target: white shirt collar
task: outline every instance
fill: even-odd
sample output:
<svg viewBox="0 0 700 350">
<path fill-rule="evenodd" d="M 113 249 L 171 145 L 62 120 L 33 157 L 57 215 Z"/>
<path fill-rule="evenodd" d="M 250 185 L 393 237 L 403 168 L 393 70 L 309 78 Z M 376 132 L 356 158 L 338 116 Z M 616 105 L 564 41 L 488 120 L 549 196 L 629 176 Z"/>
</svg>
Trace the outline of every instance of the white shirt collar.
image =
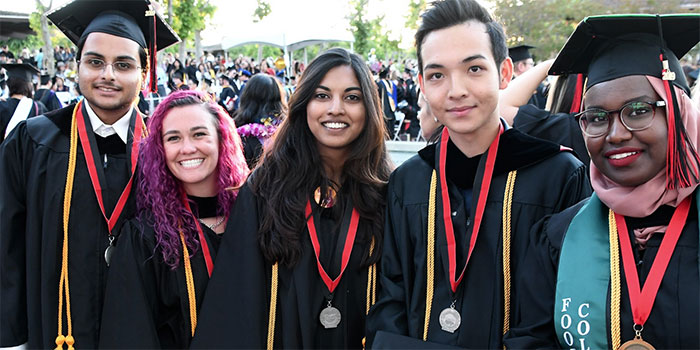
<svg viewBox="0 0 700 350">
<path fill-rule="evenodd" d="M 133 107 L 124 115 L 113 124 L 112 125 L 108 125 L 102 122 L 102 121 L 91 108 L 87 100 L 83 99 L 94 132 L 101 137 L 107 137 L 116 133 L 122 141 L 126 144 L 127 140 L 130 121 L 130 117 L 133 111 Z"/>
</svg>

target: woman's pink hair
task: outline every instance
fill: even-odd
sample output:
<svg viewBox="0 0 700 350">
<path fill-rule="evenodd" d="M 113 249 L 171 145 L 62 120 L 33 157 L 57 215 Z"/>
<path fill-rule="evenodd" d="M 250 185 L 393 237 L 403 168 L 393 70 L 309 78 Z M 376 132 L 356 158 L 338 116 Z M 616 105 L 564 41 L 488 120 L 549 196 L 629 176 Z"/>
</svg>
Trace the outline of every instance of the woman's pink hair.
<svg viewBox="0 0 700 350">
<path fill-rule="evenodd" d="M 181 225 L 190 254 L 194 254 L 200 246 L 194 217 L 188 212 L 182 201 L 184 190 L 179 180 L 167 168 L 162 139 L 163 121 L 172 109 L 192 105 L 200 105 L 215 118 L 219 140 L 219 157 L 217 167 L 217 198 L 218 204 L 217 215 L 228 215 L 237 193 L 233 188 L 237 189 L 244 183 L 249 172 L 242 150 L 241 141 L 233 122 L 226 112 L 207 95 L 197 91 L 187 90 L 174 92 L 160 103 L 148 121 L 148 136 L 142 141 L 139 154 L 139 193 L 137 197 L 137 208 L 141 222 L 152 225 L 155 232 L 156 250 L 160 250 L 164 262 L 174 269 L 178 266 L 182 251 L 179 233 Z"/>
</svg>

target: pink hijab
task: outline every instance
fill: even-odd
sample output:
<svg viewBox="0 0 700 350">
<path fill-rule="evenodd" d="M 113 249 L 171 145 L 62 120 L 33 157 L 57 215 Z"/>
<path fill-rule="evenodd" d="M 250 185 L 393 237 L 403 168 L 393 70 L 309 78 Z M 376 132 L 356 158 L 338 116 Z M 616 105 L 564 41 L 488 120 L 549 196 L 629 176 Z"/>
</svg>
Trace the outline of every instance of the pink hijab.
<svg viewBox="0 0 700 350">
<path fill-rule="evenodd" d="M 645 217 L 651 214 L 663 205 L 669 205 L 675 207 L 684 199 L 693 193 L 698 184 L 696 183 L 689 187 L 671 190 L 666 188 L 666 173 L 665 169 L 645 183 L 634 187 L 624 187 L 612 181 L 599 171 L 591 161 L 590 171 L 592 186 L 601 201 L 614 211 L 625 216 L 636 217 Z M 698 130 L 698 121 L 700 117 L 700 111 L 693 103 L 687 94 L 680 88 L 673 86 L 679 103 L 682 122 L 691 141 L 697 151 L 700 143 L 700 136 Z M 656 77 L 646 76 L 648 80 L 658 95 L 662 97 L 668 107 L 671 103 L 667 99 L 662 80 Z M 653 232 L 659 232 L 658 228 Z"/>
</svg>

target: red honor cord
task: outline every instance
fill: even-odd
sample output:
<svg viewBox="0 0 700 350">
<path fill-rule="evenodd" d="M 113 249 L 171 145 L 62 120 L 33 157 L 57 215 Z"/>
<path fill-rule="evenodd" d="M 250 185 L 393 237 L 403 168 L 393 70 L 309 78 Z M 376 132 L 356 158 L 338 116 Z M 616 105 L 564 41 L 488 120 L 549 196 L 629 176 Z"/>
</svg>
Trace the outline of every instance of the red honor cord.
<svg viewBox="0 0 700 350">
<path fill-rule="evenodd" d="M 350 223 L 346 237 L 342 255 L 341 269 L 339 275 L 332 281 L 320 262 L 320 246 L 315 226 L 313 219 L 310 201 L 307 200 L 305 211 L 305 215 L 307 218 L 307 226 L 316 257 L 319 273 L 323 281 L 331 293 L 332 293 L 339 283 L 346 268 L 349 262 L 351 253 L 353 248 L 358 227 L 359 219 L 359 214 L 353 207 Z"/>
<path fill-rule="evenodd" d="M 86 161 L 92 185 L 104 218 L 107 223 L 110 236 L 112 235 L 112 231 L 118 220 L 125 206 L 131 190 L 138 160 L 139 147 L 144 129 L 143 119 L 139 116 L 137 116 L 132 143 L 131 156 L 131 176 L 126 186 L 122 192 L 114 209 L 111 216 L 107 217 L 104 205 L 103 192 L 99 179 L 92 148 L 91 147 L 83 114 L 81 101 L 77 107 L 76 119 L 79 137 Z"/>
<path fill-rule="evenodd" d="M 445 231 L 447 241 L 450 285 L 453 292 L 456 292 L 457 288 L 461 282 L 474 248 L 479 231 L 484 212 L 494 168 L 500 137 L 504 130 L 503 124 L 499 123 L 499 131 L 489 147 L 485 167 L 478 199 L 474 222 L 467 259 L 459 277 L 455 279 L 456 269 L 456 244 L 454 230 L 452 223 L 450 202 L 446 179 L 446 158 L 449 136 L 447 128 L 443 129 L 440 142 L 439 167 L 439 173 Z"/>
<path fill-rule="evenodd" d="M 634 322 L 638 325 L 643 326 L 649 316 L 662 280 L 687 218 L 691 204 L 689 196 L 676 208 L 653 263 L 644 285 L 641 289 L 629 235 L 625 221 L 623 216 L 616 213 L 615 216 L 626 280 Z"/>
<path fill-rule="evenodd" d="M 211 255 L 209 247 L 202 229 L 199 222 L 192 213 L 191 207 L 189 201 L 185 192 L 183 190 L 183 203 L 185 207 L 192 215 L 196 227 L 198 232 L 198 235 L 208 273 L 209 277 L 211 277 L 214 265 Z"/>
</svg>

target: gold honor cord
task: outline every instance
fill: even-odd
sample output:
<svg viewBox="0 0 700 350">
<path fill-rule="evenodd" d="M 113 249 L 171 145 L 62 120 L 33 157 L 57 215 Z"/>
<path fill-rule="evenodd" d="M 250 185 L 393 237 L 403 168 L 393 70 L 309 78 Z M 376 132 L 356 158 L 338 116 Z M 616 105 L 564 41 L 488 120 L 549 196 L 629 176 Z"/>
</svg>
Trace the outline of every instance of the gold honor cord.
<svg viewBox="0 0 700 350">
<path fill-rule="evenodd" d="M 270 298 L 269 319 L 268 325 L 267 344 L 267 350 L 273 350 L 274 340 L 275 323 L 276 317 L 277 294 L 278 282 L 278 263 L 272 264 L 271 288 Z"/>
<path fill-rule="evenodd" d="M 426 270 L 427 274 L 426 279 L 426 307 L 424 324 L 423 341 L 427 340 L 428 331 L 434 291 L 434 259 L 435 231 L 435 221 L 437 178 L 436 172 L 434 169 L 431 176 L 430 188 L 429 193 L 427 243 L 427 253 Z"/>
<path fill-rule="evenodd" d="M 72 324 L 70 302 L 70 296 L 68 278 L 68 227 L 76 163 L 77 155 L 77 145 L 78 141 L 76 117 L 76 113 L 81 104 L 77 104 L 73 111 L 71 125 L 70 146 L 68 166 L 66 183 L 64 191 L 63 216 L 63 229 L 64 235 L 63 240 L 61 273 L 59 285 L 58 324 L 58 334 L 55 340 L 57 350 L 63 349 L 63 343 L 67 344 L 69 350 L 72 350 L 75 342 L 72 333 Z M 62 335 L 62 328 L 64 291 L 65 289 L 65 296 L 67 324 L 67 336 Z"/>
<path fill-rule="evenodd" d="M 58 334 L 55 340 L 56 346 L 55 350 L 62 350 L 64 342 L 68 346 L 68 350 L 74 349 L 75 340 L 72 335 L 72 321 L 70 303 L 70 296 L 68 272 L 68 226 L 70 215 L 71 203 L 77 157 L 78 141 L 77 119 L 76 117 L 78 109 L 82 107 L 82 103 L 78 103 L 74 108 L 71 120 L 69 157 L 66 181 L 64 192 L 63 215 L 63 229 L 64 235 L 62 253 L 62 262 L 59 286 L 58 321 Z M 67 321 L 67 335 L 62 335 L 63 327 L 62 320 L 63 312 L 64 294 L 65 296 L 65 306 Z M 142 128 L 147 136 L 147 130 L 145 123 L 141 122 Z"/>
<path fill-rule="evenodd" d="M 423 340 L 426 341 L 428 332 L 429 323 L 434 291 L 434 263 L 435 259 L 434 255 L 435 237 L 435 213 L 437 181 L 436 171 L 434 169 L 431 178 L 428 212 L 427 259 L 426 268 L 427 272 L 426 285 L 426 309 L 424 325 Z M 511 207 L 517 170 L 509 172 L 505 191 L 503 209 L 503 240 L 504 252 L 503 256 L 504 282 L 504 333 L 508 331 L 510 306 L 510 239 Z"/>
<path fill-rule="evenodd" d="M 368 314 L 371 307 L 375 303 L 376 299 L 376 264 L 371 264 L 368 269 L 367 287 L 366 296 L 366 314 Z M 371 242 L 369 255 L 372 256 L 374 249 L 374 236 Z"/>
<path fill-rule="evenodd" d="M 618 235 L 614 212 L 610 208 L 609 213 L 609 219 L 610 263 L 611 285 L 611 293 L 610 318 L 611 340 L 612 349 L 617 350 L 621 344 L 620 321 L 620 306 L 621 294 L 619 254 Z"/>
<path fill-rule="evenodd" d="M 185 242 L 185 238 L 180 225 L 178 225 L 181 240 L 183 249 L 183 257 L 185 272 L 186 283 L 188 295 L 189 307 L 191 330 L 192 337 L 194 337 L 197 321 L 196 297 L 196 293 L 195 289 L 191 264 L 189 256 L 189 252 Z"/>
<path fill-rule="evenodd" d="M 503 262 L 503 277 L 504 299 L 504 312 L 503 333 L 504 335 L 509 331 L 510 325 L 511 271 L 510 267 L 511 245 L 511 211 L 514 186 L 517 173 L 517 169 L 509 172 L 506 183 L 503 207 L 503 216 L 502 225 L 503 235 L 502 240 L 503 252 L 502 256 Z"/>
</svg>

